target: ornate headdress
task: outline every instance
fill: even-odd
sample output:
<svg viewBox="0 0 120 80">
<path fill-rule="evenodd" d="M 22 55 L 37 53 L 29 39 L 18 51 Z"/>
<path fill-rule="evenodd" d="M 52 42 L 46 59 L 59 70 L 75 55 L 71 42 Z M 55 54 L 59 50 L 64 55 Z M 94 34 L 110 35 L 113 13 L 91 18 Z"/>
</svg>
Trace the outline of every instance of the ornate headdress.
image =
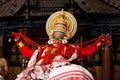
<svg viewBox="0 0 120 80">
<path fill-rule="evenodd" d="M 48 19 L 46 23 L 46 31 L 50 39 L 52 38 L 50 37 L 54 38 L 54 35 L 57 35 L 57 33 L 63 34 L 61 36 L 63 40 L 65 36 L 67 40 L 68 40 L 74 36 L 76 32 L 77 28 L 77 22 L 74 16 L 70 13 L 62 10 L 63 11 L 59 11 L 52 14 Z M 57 27 L 58 26 L 60 27 Z"/>
</svg>

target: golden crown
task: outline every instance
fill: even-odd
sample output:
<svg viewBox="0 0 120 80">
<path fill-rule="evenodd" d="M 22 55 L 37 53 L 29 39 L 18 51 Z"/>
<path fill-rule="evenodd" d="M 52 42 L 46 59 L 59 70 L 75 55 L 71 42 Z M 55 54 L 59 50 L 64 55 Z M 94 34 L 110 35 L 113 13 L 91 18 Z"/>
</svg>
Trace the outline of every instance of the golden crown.
<svg viewBox="0 0 120 80">
<path fill-rule="evenodd" d="M 64 11 L 63 9 L 60 11 L 58 11 L 52 14 L 48 19 L 46 23 L 46 31 L 49 37 L 52 33 L 53 35 L 54 26 L 60 25 L 66 27 L 66 31 L 67 29 L 66 34 L 67 39 L 69 39 L 73 37 L 76 32 L 77 28 L 77 22 L 74 16 L 70 13 L 66 11 Z"/>
</svg>

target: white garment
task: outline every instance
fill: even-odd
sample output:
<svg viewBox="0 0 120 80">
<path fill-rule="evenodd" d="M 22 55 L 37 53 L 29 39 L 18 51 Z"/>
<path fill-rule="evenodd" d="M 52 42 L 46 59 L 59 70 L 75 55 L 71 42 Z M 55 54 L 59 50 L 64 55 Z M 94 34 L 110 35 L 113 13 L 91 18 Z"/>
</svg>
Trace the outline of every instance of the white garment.
<svg viewBox="0 0 120 80">
<path fill-rule="evenodd" d="M 61 65 L 59 61 L 58 63 L 54 63 L 53 66 L 53 68 L 50 72 L 49 79 L 47 80 L 70 80 L 74 78 L 74 80 L 94 80 L 93 77 L 90 72 L 86 69 L 79 65 L 73 64 L 66 64 L 65 66 L 65 63 L 61 63 Z"/>
<path fill-rule="evenodd" d="M 41 60 L 37 62 L 36 61 L 37 55 L 39 51 L 37 50 L 36 50 L 30 60 L 28 64 L 28 66 L 22 73 L 18 75 L 16 80 L 21 80 L 19 79 L 24 78 L 27 80 L 26 77 L 27 76 L 32 78 L 29 78 L 34 80 L 36 79 L 51 80 L 70 80 L 74 78 L 74 80 L 94 80 L 93 77 L 90 72 L 86 69 L 79 65 L 73 64 L 71 64 L 67 61 L 75 60 L 73 59 L 77 58 L 77 56 L 75 52 L 70 59 L 66 60 L 65 61 L 64 57 L 60 56 L 55 56 L 55 58 L 54 58 L 52 63 L 47 67 L 47 65 L 45 65 L 50 71 L 48 74 L 47 71 L 43 71 L 41 65 L 40 67 L 41 61 Z M 29 76 L 28 73 L 31 72 L 31 73 Z M 34 65 L 35 64 L 37 65 Z"/>
</svg>

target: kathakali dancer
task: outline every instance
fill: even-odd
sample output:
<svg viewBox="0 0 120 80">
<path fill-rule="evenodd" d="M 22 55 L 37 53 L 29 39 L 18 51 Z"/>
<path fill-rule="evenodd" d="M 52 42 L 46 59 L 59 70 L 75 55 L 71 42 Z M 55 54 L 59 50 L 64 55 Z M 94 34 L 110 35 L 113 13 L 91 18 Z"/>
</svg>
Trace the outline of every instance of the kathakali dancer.
<svg viewBox="0 0 120 80">
<path fill-rule="evenodd" d="M 93 77 L 89 71 L 81 66 L 76 64 L 71 63 L 71 61 L 89 56 L 90 56 L 96 51 L 97 51 L 102 44 L 104 42 L 105 42 L 109 45 L 110 44 L 110 40 L 108 36 L 101 36 L 92 44 L 86 47 L 81 48 L 79 44 L 78 45 L 74 44 L 68 44 L 68 40 L 72 38 L 76 32 L 77 28 L 77 22 L 74 16 L 70 13 L 62 10 L 54 13 L 49 17 L 46 23 L 46 31 L 49 37 L 48 44 L 49 45 L 43 46 L 41 46 L 36 43 L 28 38 L 20 32 L 12 32 L 12 33 L 15 37 L 15 39 L 14 39 L 19 48 L 21 53 L 27 57 L 30 58 L 28 65 L 24 71 L 23 71 L 18 75 L 16 80 L 94 80 Z M 20 39 L 21 38 L 27 42 L 28 43 L 39 47 L 39 49 L 38 50 L 34 50 L 25 45 Z"/>
</svg>

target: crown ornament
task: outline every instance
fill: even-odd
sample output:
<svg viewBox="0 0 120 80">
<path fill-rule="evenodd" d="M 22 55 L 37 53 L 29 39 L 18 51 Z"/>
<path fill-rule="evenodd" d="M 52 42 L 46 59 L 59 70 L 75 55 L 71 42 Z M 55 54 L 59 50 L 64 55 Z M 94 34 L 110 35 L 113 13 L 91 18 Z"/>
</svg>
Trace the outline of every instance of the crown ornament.
<svg viewBox="0 0 120 80">
<path fill-rule="evenodd" d="M 51 14 L 46 23 L 46 31 L 48 35 L 50 40 L 53 39 L 53 40 L 57 37 L 64 40 L 64 39 L 68 40 L 72 38 L 75 34 L 77 29 L 77 22 L 74 16 L 69 12 L 63 10 L 63 9 L 60 11 L 58 11 L 52 14 Z"/>
</svg>

